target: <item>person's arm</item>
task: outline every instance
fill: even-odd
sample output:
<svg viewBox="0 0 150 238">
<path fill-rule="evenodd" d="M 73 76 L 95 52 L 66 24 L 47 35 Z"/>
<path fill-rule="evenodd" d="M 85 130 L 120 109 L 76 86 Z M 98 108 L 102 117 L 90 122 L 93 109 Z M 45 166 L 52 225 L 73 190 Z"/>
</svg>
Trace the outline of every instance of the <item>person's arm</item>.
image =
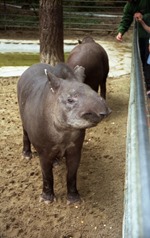
<svg viewBox="0 0 150 238">
<path fill-rule="evenodd" d="M 150 26 L 149 26 L 141 19 L 139 20 L 138 20 L 146 31 L 149 33 L 150 33 Z"/>
<path fill-rule="evenodd" d="M 134 16 L 135 20 L 139 22 L 140 22 L 140 23 L 143 27 L 145 30 L 146 31 L 149 33 L 150 33 L 150 26 L 147 25 L 143 19 L 148 17 L 148 15 L 149 15 L 149 20 L 150 18 L 150 14 L 149 14 L 145 14 L 144 16 L 140 13 L 135 13 Z"/>
<path fill-rule="evenodd" d="M 118 41 L 122 41 L 122 37 L 124 34 L 129 28 L 133 20 L 133 14 L 134 14 L 132 5 L 129 3 L 127 3 L 124 8 L 123 12 L 123 16 L 118 28 L 118 32 L 117 30 L 118 33 L 116 37 L 116 38 Z"/>
</svg>

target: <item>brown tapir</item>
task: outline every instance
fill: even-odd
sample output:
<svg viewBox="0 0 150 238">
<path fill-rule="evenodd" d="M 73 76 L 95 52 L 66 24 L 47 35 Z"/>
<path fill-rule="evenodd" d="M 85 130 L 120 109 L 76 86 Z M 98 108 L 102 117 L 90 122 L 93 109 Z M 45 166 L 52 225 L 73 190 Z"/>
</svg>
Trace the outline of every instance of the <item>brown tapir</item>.
<svg viewBox="0 0 150 238">
<path fill-rule="evenodd" d="M 100 85 L 100 95 L 104 98 L 106 99 L 106 80 L 108 75 L 109 69 L 109 61 L 108 56 L 106 52 L 102 46 L 95 42 L 93 38 L 89 36 L 85 36 L 82 41 L 79 41 L 79 43 L 70 53 L 66 62 L 67 64 L 73 68 L 77 65 L 83 66 L 85 69 L 85 73 L 86 77 L 84 82 L 89 85 L 92 89 L 98 92 Z"/>
<path fill-rule="evenodd" d="M 55 198 L 53 186 L 53 163 L 56 158 L 65 157 L 66 159 L 67 173 L 67 199 L 70 203 L 81 200 L 76 185 L 77 172 L 80 160 L 82 147 L 85 134 L 85 129 L 91 127 L 95 126 L 106 116 L 110 113 L 110 109 L 106 105 L 105 100 L 87 85 L 78 81 L 84 79 L 83 68 L 78 66 L 74 71 L 65 64 L 61 64 L 55 68 L 47 64 L 38 63 L 30 67 L 23 73 L 18 82 L 18 86 L 17 90 L 18 94 L 18 99 L 23 129 L 23 156 L 28 159 L 32 157 L 31 144 L 35 147 L 39 155 L 43 179 L 43 191 L 41 196 L 41 200 L 53 202 Z M 60 67 L 62 67 L 62 72 L 70 72 L 69 76 L 64 79 L 60 78 L 61 74 Z M 57 76 L 57 67 L 59 68 L 59 79 Z"/>
</svg>

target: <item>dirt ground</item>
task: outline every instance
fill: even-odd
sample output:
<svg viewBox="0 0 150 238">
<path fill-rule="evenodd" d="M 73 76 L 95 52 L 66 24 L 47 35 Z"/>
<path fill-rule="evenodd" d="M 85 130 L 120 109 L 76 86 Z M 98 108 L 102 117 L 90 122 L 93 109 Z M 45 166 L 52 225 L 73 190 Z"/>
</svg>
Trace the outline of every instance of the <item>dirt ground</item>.
<svg viewBox="0 0 150 238">
<path fill-rule="evenodd" d="M 118 78 L 108 78 L 107 85 L 107 102 L 113 113 L 96 127 L 87 130 L 85 141 L 83 147 L 81 163 L 78 173 L 78 189 L 83 200 L 81 204 L 66 205 L 66 170 L 64 160 L 59 166 L 54 169 L 55 190 L 57 201 L 52 204 L 47 205 L 39 201 L 39 196 L 42 189 L 42 179 L 38 156 L 35 153 L 33 159 L 29 161 L 23 160 L 21 155 L 22 149 L 22 131 L 16 94 L 16 85 L 19 78 L 0 78 L 0 122 L 1 120 L 0 131 L 1 136 L 0 151 L 1 166 L 0 169 L 1 190 L 0 209 L 0 237 L 3 238 L 97 238 L 121 238 L 122 230 L 123 209 L 124 187 L 125 163 L 125 151 L 127 114 L 129 95 L 129 75 L 125 75 Z"/>
</svg>

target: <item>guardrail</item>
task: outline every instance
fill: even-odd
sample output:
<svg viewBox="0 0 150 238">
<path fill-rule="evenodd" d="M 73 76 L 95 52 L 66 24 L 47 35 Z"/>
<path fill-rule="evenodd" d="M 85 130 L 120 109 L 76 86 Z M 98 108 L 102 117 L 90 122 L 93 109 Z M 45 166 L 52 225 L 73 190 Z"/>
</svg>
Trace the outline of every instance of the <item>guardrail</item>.
<svg viewBox="0 0 150 238">
<path fill-rule="evenodd" d="M 138 30 L 137 23 L 135 23 L 134 30 L 133 44 L 132 61 L 131 79 L 130 88 L 130 95 L 128 115 L 127 137 L 126 156 L 126 168 L 125 191 L 124 208 L 123 231 L 123 238 L 150 238 L 150 144 L 149 131 L 148 124 L 146 116 L 146 96 L 145 89 L 144 78 L 142 70 L 140 58 L 138 40 Z"/>
</svg>

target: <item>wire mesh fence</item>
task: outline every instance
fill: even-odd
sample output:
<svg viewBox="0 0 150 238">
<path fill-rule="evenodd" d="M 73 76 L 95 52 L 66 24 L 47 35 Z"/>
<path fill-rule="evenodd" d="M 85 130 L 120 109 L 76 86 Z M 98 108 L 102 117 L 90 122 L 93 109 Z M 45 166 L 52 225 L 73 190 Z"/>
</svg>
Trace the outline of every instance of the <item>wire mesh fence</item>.
<svg viewBox="0 0 150 238">
<path fill-rule="evenodd" d="M 105 1 L 97 0 L 93 1 L 87 0 L 82 1 L 76 0 L 63 0 L 63 14 L 64 32 L 72 34 L 74 31 L 79 32 L 98 33 L 102 33 L 102 32 L 107 34 L 116 31 L 119 22 L 122 15 L 122 11 L 126 1 L 122 1 L 112 0 Z M 32 30 L 37 30 L 39 27 L 39 1 L 37 4 L 37 0 L 19 1 L 21 0 L 3 0 L 0 4 L 0 29 L 3 30 L 15 29 Z"/>
</svg>

